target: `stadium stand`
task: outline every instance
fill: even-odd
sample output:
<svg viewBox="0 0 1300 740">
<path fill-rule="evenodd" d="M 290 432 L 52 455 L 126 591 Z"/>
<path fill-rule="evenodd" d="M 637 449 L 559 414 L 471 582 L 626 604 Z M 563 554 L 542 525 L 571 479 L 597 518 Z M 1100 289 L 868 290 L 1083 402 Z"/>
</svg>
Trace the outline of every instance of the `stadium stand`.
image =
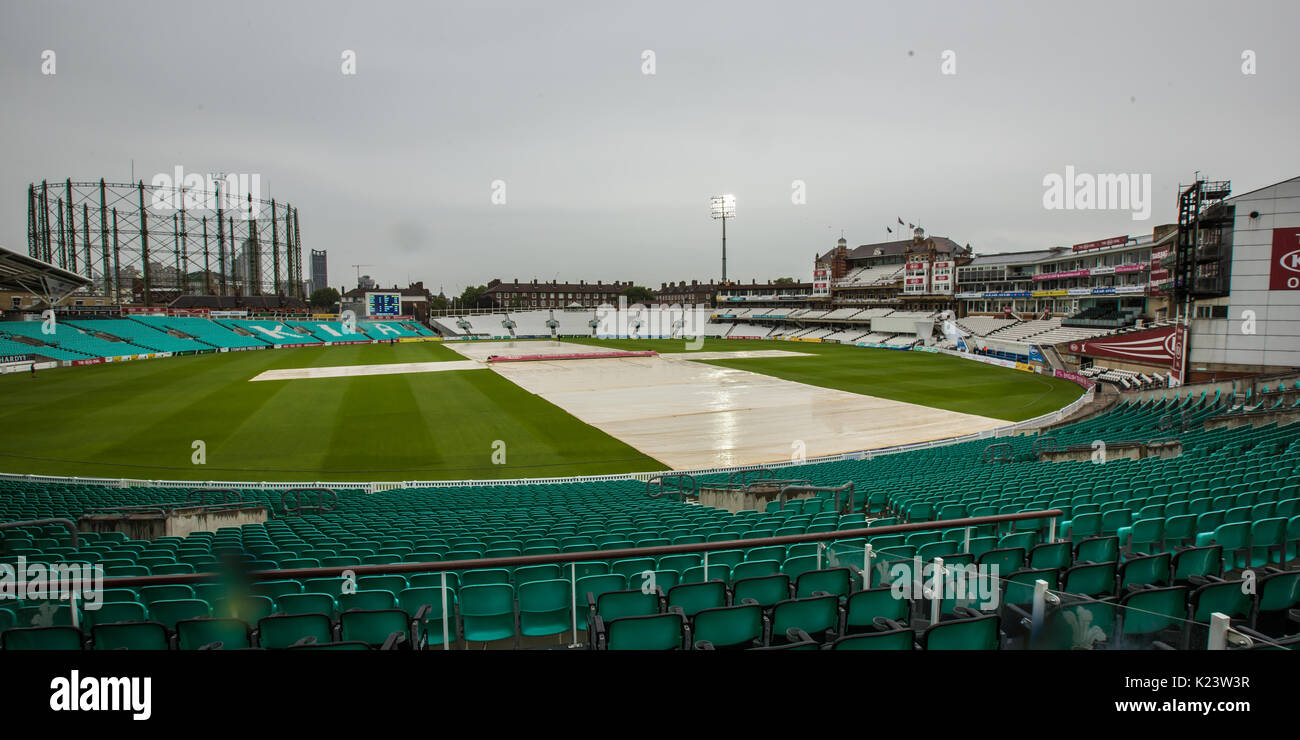
<svg viewBox="0 0 1300 740">
<path fill-rule="evenodd" d="M 884 317 L 893 313 L 893 309 L 885 308 L 872 308 L 862 310 L 854 316 L 854 320 L 861 320 Z"/>
<path fill-rule="evenodd" d="M 842 343 L 853 343 L 868 335 L 860 329 L 847 329 L 833 332 L 825 336 L 825 341 L 834 341 Z"/>
<path fill-rule="evenodd" d="M 485 314 L 468 315 L 462 318 L 469 323 L 471 327 L 469 333 L 493 336 L 495 337 L 510 336 L 509 330 L 502 325 L 507 319 L 507 315 L 503 313 Z M 519 325 L 521 321 L 530 322 L 530 326 L 526 328 L 521 327 L 516 329 L 516 333 L 522 335 L 544 333 L 540 331 L 529 331 L 533 328 L 531 323 L 535 314 L 540 314 L 544 323 L 546 311 L 540 312 L 520 312 L 509 317 Z M 549 336 L 549 329 L 544 332 Z"/>
<path fill-rule="evenodd" d="M 75 629 L 67 605 L 10 601 L 0 606 L 3 649 L 262 647 L 441 647 L 447 644 L 560 644 L 574 637 L 595 650 L 774 647 L 825 649 L 1104 649 L 1205 647 L 1209 614 L 1221 611 L 1259 647 L 1294 647 L 1300 628 L 1294 610 L 1300 607 L 1300 424 L 1208 427 L 1205 421 L 1232 411 L 1230 399 L 1194 391 L 1121 403 L 1093 417 L 1026 436 L 973 440 L 862 459 L 841 459 L 783 467 L 779 475 L 826 487 L 854 482 L 854 506 L 827 493 L 736 514 L 668 496 L 649 497 L 641 480 L 510 483 L 375 491 L 339 490 L 336 508 L 297 516 L 268 491 L 248 490 L 244 497 L 267 505 L 273 517 L 265 523 L 144 541 L 116 533 L 82 533 L 77 547 L 60 526 L 31 525 L 0 531 L 0 558 L 54 563 L 99 562 L 107 576 L 103 610 L 79 610 Z M 0 519 L 7 522 L 79 515 L 97 507 L 189 500 L 187 490 L 0 479 Z M 912 581 L 913 568 L 938 557 L 949 567 L 976 565 L 981 590 L 1001 594 L 993 604 L 974 596 L 935 599 L 895 589 Z M 1049 462 L 1041 452 L 1173 437 L 1181 443 L 1180 455 Z M 114 578 L 211 572 L 232 559 L 252 571 L 270 571 L 241 591 L 217 582 L 125 586 Z M 425 565 L 534 555 L 582 561 L 456 570 L 438 573 Z M 279 569 L 367 567 L 396 572 L 360 575 L 355 592 L 344 592 L 341 577 L 278 577 Z M 1034 582 L 1042 580 L 1059 599 L 1033 631 L 1025 628 Z M 890 526 L 993 516 L 1005 521 L 896 533 Z M 822 539 L 786 545 L 741 542 L 784 536 Z M 689 545 L 703 552 L 647 554 L 664 545 Z M 729 485 L 730 473 L 699 475 L 699 484 Z M 1240 588 L 1246 567 L 1259 577 L 1253 592 Z"/>
<path fill-rule="evenodd" d="M 842 278 L 836 281 L 836 286 L 840 288 L 867 286 L 876 284 L 893 282 L 900 277 L 904 269 L 904 265 L 886 265 L 877 267 L 863 267 L 853 269 Z"/>
<path fill-rule="evenodd" d="M 725 336 L 730 337 L 765 338 L 772 332 L 773 327 L 746 323 L 737 323 L 732 324 L 731 329 Z"/>
<path fill-rule="evenodd" d="M 131 319 L 147 326 L 163 330 L 181 333 L 212 347 L 219 348 L 263 347 L 270 346 L 271 342 L 246 334 L 237 333 L 215 321 L 201 318 L 189 317 L 138 316 Z"/>
<path fill-rule="evenodd" d="M 726 335 L 731 326 L 730 322 L 719 322 L 709 319 L 704 325 L 704 329 L 703 333 L 705 337 L 720 338 Z"/>
<path fill-rule="evenodd" d="M 155 350 L 125 342 L 101 338 L 90 332 L 69 324 L 61 323 L 55 324 L 53 334 L 44 334 L 42 330 L 43 323 L 35 321 L 4 322 L 2 331 L 40 341 L 49 346 L 78 353 L 83 357 L 113 357 L 151 353 Z"/>
<path fill-rule="evenodd" d="M 54 360 L 64 360 L 69 361 L 87 359 L 88 355 L 42 344 L 32 344 L 15 339 L 13 334 L 6 333 L 5 324 L 0 324 L 0 355 L 8 356 L 13 355 L 25 355 L 29 354 L 42 356 Z"/>
<path fill-rule="evenodd" d="M 846 320 L 859 317 L 860 314 L 864 313 L 862 310 L 854 308 L 839 308 L 831 311 L 821 318 L 832 320 Z"/>
<path fill-rule="evenodd" d="M 969 316 L 956 321 L 959 327 L 977 336 L 986 336 L 996 331 L 1017 324 L 1017 320 L 984 316 Z"/>
<path fill-rule="evenodd" d="M 996 330 L 987 335 L 989 338 L 1012 341 L 1024 341 L 1036 335 L 1060 328 L 1060 318 L 1053 318 L 1048 320 L 1032 320 L 1019 322 Z"/>
<path fill-rule="evenodd" d="M 233 330 L 241 330 L 249 334 L 272 344 L 320 344 L 319 340 L 308 330 L 296 328 L 288 323 L 272 320 L 216 319 L 215 321 Z"/>
<path fill-rule="evenodd" d="M 463 336 L 467 334 L 467 330 L 459 326 L 460 317 L 452 316 L 445 316 L 443 317 L 433 317 L 431 320 L 437 330 L 444 336 Z"/>
<path fill-rule="evenodd" d="M 353 328 L 353 333 L 350 337 L 341 321 L 286 321 L 286 325 L 293 328 L 300 328 L 306 330 L 315 338 L 323 342 L 355 340 L 363 340 L 372 338 L 365 331 L 360 321 Z"/>
<path fill-rule="evenodd" d="M 358 320 L 357 325 L 358 330 L 363 331 L 370 339 L 383 339 L 409 337 L 434 336 L 434 333 L 414 322 L 389 320 L 378 321 L 368 320 Z"/>
<path fill-rule="evenodd" d="M 177 352 L 207 350 L 212 347 L 192 339 L 176 337 L 166 332 L 129 319 L 97 319 L 83 321 L 82 320 L 64 322 L 84 329 L 112 335 L 135 345 L 159 352 Z"/>
</svg>

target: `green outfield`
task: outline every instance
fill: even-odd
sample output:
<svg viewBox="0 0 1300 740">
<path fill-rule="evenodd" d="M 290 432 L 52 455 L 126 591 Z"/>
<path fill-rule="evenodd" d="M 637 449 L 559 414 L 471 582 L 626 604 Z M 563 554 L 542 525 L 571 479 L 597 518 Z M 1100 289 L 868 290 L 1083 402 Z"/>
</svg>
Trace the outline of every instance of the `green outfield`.
<svg viewBox="0 0 1300 740">
<path fill-rule="evenodd" d="M 567 476 L 664 469 L 662 464 L 488 370 L 478 370 L 248 382 L 265 370 L 464 359 L 436 342 L 236 352 L 97 365 L 0 376 L 0 472 L 187 480 L 414 480 Z M 1050 412 L 1077 398 L 1081 390 L 1073 383 L 928 353 L 875 350 L 812 343 L 709 340 L 702 348 L 709 351 L 777 349 L 810 353 L 812 357 L 718 360 L 715 364 L 836 389 L 1014 421 Z M 564 340 L 569 342 L 672 352 L 686 351 L 682 340 Z M 202 441 L 205 459 L 195 462 L 195 443 Z"/>
<path fill-rule="evenodd" d="M 561 476 L 663 469 L 663 465 L 487 370 L 256 382 L 249 379 L 268 369 L 458 360 L 465 359 L 437 343 L 408 343 L 393 345 L 361 345 L 223 353 L 58 369 L 0 377 L 0 472 L 193 480 L 410 480 Z M 193 463 L 195 440 L 206 443 L 206 464 Z M 505 443 L 505 464 L 493 463 L 497 439 Z"/>
</svg>

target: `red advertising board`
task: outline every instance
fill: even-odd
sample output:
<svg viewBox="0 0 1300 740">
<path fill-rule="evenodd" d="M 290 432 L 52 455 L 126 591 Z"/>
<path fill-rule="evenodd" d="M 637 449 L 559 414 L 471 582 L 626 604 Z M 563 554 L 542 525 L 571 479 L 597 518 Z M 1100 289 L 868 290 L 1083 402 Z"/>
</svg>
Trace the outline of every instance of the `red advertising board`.
<svg viewBox="0 0 1300 740">
<path fill-rule="evenodd" d="M 1182 348 L 1179 337 L 1184 328 L 1181 324 L 1176 328 L 1172 326 L 1091 340 L 1071 342 L 1065 345 L 1070 353 L 1127 360 L 1173 368 L 1175 357 L 1182 357 Z"/>
<path fill-rule="evenodd" d="M 1273 230 L 1273 246 L 1270 267 L 1270 290 L 1300 290 L 1300 228 L 1282 228 Z"/>
<path fill-rule="evenodd" d="M 1184 368 L 1186 352 L 1186 325 L 1181 323 L 1175 327 L 1175 336 L 1173 350 L 1173 359 L 1170 368 L 1170 373 L 1174 380 L 1181 385 L 1184 381 Z"/>
<path fill-rule="evenodd" d="M 1106 247 L 1122 245 L 1126 244 L 1128 240 L 1128 236 L 1121 236 L 1090 242 L 1073 245 L 1073 251 L 1077 252 Z"/>
</svg>

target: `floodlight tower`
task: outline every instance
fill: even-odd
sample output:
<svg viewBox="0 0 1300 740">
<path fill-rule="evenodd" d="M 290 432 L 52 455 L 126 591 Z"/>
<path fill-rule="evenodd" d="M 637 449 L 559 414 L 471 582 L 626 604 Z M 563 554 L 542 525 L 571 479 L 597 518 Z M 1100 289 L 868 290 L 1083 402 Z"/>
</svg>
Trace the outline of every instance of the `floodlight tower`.
<svg viewBox="0 0 1300 740">
<path fill-rule="evenodd" d="M 727 195 L 715 196 L 711 198 L 711 205 L 712 219 L 722 219 L 722 281 L 725 285 L 727 280 L 726 271 L 726 234 L 725 225 L 727 218 L 735 218 L 735 195 Z"/>
</svg>

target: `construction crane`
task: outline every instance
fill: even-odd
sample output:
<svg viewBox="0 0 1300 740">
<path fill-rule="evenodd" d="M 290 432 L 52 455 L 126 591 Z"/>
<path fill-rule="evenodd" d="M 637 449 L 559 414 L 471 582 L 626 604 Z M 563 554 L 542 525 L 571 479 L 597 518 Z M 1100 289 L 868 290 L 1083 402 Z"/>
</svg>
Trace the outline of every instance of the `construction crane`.
<svg viewBox="0 0 1300 740">
<path fill-rule="evenodd" d="M 360 268 L 374 266 L 373 264 L 354 264 L 350 266 L 356 267 L 357 278 L 357 282 L 356 284 L 359 289 L 360 285 Z"/>
</svg>

